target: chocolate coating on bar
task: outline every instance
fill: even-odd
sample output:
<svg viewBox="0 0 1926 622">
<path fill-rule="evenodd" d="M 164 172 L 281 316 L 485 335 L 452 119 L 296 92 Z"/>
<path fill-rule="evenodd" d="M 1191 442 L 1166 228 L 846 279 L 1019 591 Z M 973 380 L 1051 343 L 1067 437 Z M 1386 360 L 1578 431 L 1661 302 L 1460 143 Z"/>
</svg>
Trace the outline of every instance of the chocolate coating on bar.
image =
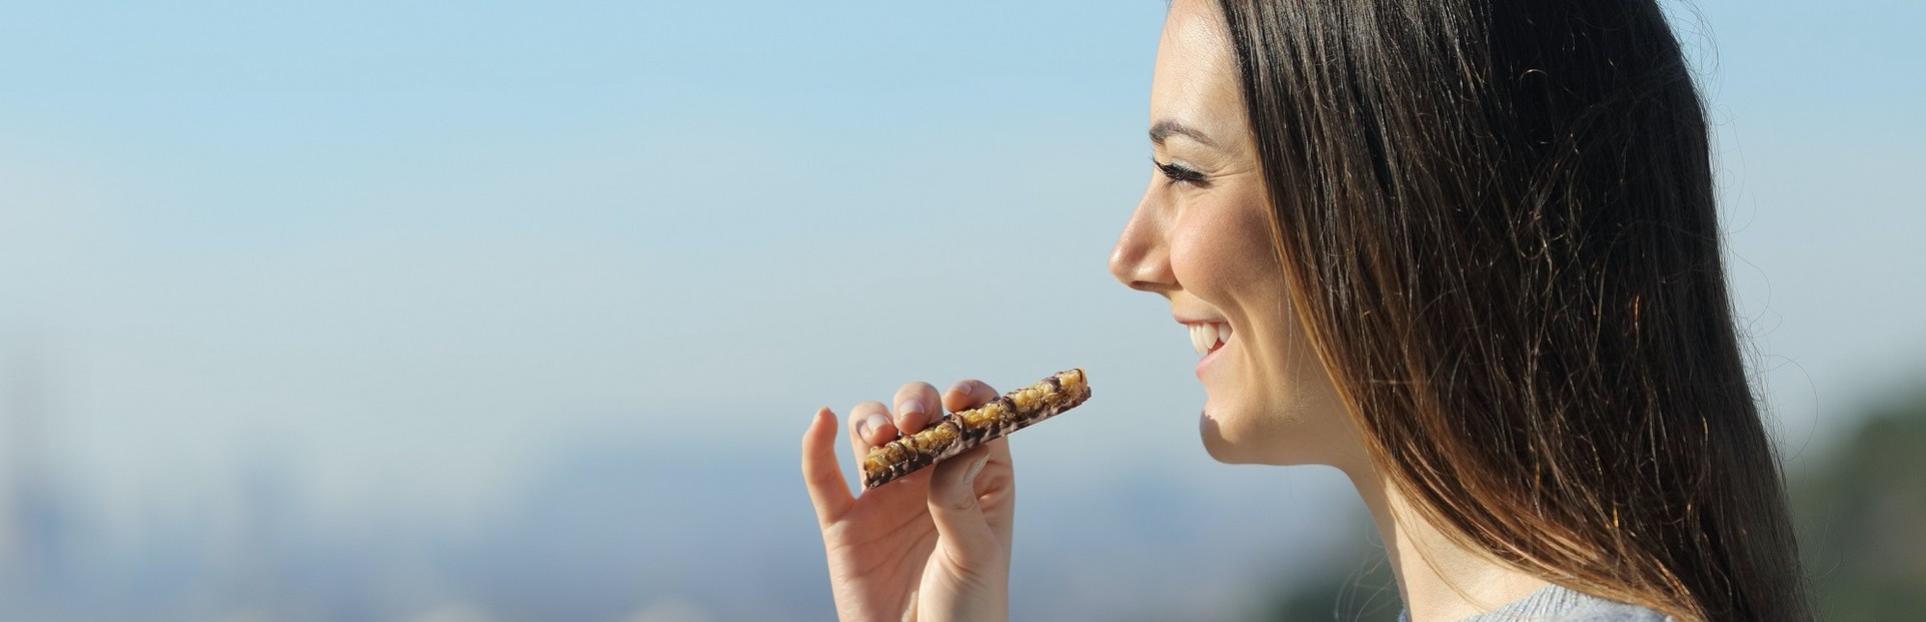
<svg viewBox="0 0 1926 622">
<path fill-rule="evenodd" d="M 924 430 L 871 449 L 862 463 L 864 489 L 876 487 L 922 468 L 961 454 L 981 444 L 1034 424 L 1081 404 L 1092 394 L 1082 369 L 1072 369 L 1049 376 L 1037 383 L 1010 392 L 978 407 L 952 413 Z"/>
</svg>

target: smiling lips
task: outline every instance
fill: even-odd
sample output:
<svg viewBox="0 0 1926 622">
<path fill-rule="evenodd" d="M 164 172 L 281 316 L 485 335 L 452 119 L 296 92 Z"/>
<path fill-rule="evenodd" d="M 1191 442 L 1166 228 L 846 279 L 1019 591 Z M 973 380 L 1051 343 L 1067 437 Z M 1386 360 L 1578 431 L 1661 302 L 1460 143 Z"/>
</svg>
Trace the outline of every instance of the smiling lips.
<svg viewBox="0 0 1926 622">
<path fill-rule="evenodd" d="M 1199 355 L 1206 355 L 1223 346 L 1228 340 L 1233 332 L 1227 323 L 1209 322 L 1186 323 L 1189 330 L 1191 341 L 1194 348 Z"/>
</svg>

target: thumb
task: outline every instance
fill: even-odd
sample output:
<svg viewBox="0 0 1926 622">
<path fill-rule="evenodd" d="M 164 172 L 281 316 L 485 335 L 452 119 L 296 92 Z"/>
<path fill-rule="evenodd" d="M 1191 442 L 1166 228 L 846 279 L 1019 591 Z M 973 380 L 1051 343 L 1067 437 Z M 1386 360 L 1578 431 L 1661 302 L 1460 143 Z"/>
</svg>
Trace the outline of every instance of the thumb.
<svg viewBox="0 0 1926 622">
<path fill-rule="evenodd" d="M 987 564 L 996 558 L 1000 546 L 979 504 L 975 488 L 975 479 L 989 460 L 988 446 L 982 446 L 936 465 L 930 482 L 928 508 L 940 537 L 958 563 L 968 565 Z"/>
</svg>

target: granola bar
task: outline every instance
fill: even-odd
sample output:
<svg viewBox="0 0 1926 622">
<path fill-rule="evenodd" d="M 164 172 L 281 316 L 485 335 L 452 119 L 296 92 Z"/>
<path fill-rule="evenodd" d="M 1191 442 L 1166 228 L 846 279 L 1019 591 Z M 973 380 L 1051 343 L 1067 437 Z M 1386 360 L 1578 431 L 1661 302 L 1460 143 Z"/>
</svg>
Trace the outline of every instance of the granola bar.
<svg viewBox="0 0 1926 622">
<path fill-rule="evenodd" d="M 871 449 L 862 462 L 864 490 L 876 487 L 922 468 L 955 456 L 984 443 L 1031 425 L 1077 406 L 1089 398 L 1091 391 L 1081 368 L 1056 373 L 1032 385 L 1012 391 L 995 400 L 977 407 L 953 413 L 920 431 Z"/>
</svg>

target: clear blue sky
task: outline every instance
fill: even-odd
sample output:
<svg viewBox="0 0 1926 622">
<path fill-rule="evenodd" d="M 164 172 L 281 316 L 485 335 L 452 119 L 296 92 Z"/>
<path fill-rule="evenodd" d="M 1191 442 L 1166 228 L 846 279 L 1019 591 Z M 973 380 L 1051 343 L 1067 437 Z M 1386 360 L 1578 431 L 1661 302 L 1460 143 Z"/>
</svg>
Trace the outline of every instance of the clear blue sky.
<svg viewBox="0 0 1926 622">
<path fill-rule="evenodd" d="M 1007 386 L 1074 364 L 1090 369 L 1100 397 L 1085 416 L 1117 419 L 1117 444 L 1024 458 L 1042 495 L 1119 464 L 1221 479 L 1197 446 L 1188 344 L 1157 299 L 1118 288 L 1103 271 L 1105 254 L 1149 174 L 1142 128 L 1162 1 L 1125 2 L 329 3 L 271 9 L 262 3 L 0 2 L 0 349 L 43 352 L 53 417 L 44 436 L 68 477 L 114 517 L 185 508 L 224 496 L 246 464 L 281 464 L 320 515 L 349 524 L 370 513 L 435 518 L 488 510 L 499 492 L 565 438 L 615 433 L 717 452 L 790 452 L 811 408 L 887 397 L 899 381 L 980 375 Z M 1766 393 L 1793 449 L 1826 437 L 1831 415 L 1926 367 L 1926 262 L 1922 192 L 1926 3 L 1888 0 L 1847 3 L 1703 1 L 1681 24 L 1712 105 L 1734 278 Z M 1063 438 L 1046 426 L 1033 443 Z"/>
</svg>

